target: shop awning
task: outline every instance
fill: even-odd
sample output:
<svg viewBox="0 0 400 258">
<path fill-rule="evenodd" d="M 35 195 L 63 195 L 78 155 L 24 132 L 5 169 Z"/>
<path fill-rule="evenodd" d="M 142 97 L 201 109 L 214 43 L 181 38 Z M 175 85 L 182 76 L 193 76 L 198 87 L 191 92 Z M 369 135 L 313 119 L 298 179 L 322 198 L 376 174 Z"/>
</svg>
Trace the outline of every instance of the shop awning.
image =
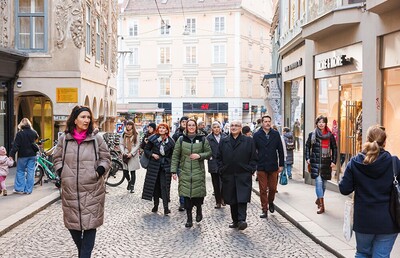
<svg viewBox="0 0 400 258">
<path fill-rule="evenodd" d="M 147 109 L 117 109 L 117 112 L 120 113 L 163 113 L 164 111 L 164 109 L 162 108 L 151 108 Z"/>
</svg>

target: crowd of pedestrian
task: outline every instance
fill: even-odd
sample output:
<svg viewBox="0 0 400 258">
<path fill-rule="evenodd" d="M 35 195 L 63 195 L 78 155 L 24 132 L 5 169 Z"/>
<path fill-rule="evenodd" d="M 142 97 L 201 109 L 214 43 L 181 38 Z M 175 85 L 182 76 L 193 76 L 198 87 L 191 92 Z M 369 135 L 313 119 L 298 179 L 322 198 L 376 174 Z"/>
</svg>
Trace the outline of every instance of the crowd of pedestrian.
<svg viewBox="0 0 400 258">
<path fill-rule="evenodd" d="M 276 212 L 274 202 L 280 173 L 286 173 L 291 180 L 294 160 L 294 151 L 300 151 L 300 123 L 297 118 L 292 128 L 284 127 L 281 133 L 272 123 L 272 119 L 268 114 L 255 122 L 245 126 L 238 120 L 222 123 L 215 121 L 207 127 L 204 122 L 182 116 L 174 133 L 166 123 L 147 123 L 146 132 L 141 141 L 132 120 L 127 121 L 120 139 L 119 147 L 123 156 L 123 174 L 128 181 L 127 190 L 134 194 L 136 177 L 134 172 L 140 168 L 139 157 L 143 155 L 149 160 L 141 198 L 154 202 L 151 212 L 158 213 L 161 198 L 165 216 L 170 214 L 170 190 L 172 179 L 178 181 L 179 211 L 186 211 L 187 220 L 184 226 L 190 229 L 193 225 L 193 211 L 195 207 L 195 221 L 199 224 L 203 219 L 203 205 L 206 194 L 206 159 L 212 183 L 216 210 L 226 205 L 230 205 L 231 221 L 227 227 L 242 230 L 247 228 L 247 205 L 251 198 L 253 175 L 257 174 L 260 196 L 260 219 L 268 219 L 268 214 Z M 104 223 L 105 180 L 111 159 L 107 145 L 102 137 L 96 134 L 92 119 L 92 111 L 87 106 L 75 106 L 69 116 L 64 134 L 60 137 L 53 155 L 54 167 L 61 179 L 63 217 L 65 226 L 69 230 L 78 250 L 79 257 L 90 257 L 94 246 L 97 228 Z M 345 195 L 354 194 L 354 228 L 357 246 L 356 257 L 389 257 L 395 241 L 400 230 L 390 213 L 390 202 L 394 164 L 400 167 L 400 161 L 384 149 L 386 142 L 385 128 L 378 126 L 371 126 L 367 132 L 366 141 L 361 152 L 349 161 L 339 185 L 340 192 Z M 315 127 L 308 135 L 305 145 L 305 158 L 311 178 L 315 180 L 317 214 L 323 214 L 325 210 L 324 195 L 327 183 L 332 177 L 332 170 L 337 164 L 337 140 L 328 125 L 328 117 L 320 115 L 315 120 Z M 22 118 L 9 157 L 5 148 L 0 145 L 0 194 L 7 196 L 5 181 L 9 167 L 13 166 L 16 153 L 18 153 L 17 170 L 13 192 L 29 194 L 33 191 L 35 157 L 37 152 L 35 145 L 38 135 L 27 118 Z"/>
</svg>

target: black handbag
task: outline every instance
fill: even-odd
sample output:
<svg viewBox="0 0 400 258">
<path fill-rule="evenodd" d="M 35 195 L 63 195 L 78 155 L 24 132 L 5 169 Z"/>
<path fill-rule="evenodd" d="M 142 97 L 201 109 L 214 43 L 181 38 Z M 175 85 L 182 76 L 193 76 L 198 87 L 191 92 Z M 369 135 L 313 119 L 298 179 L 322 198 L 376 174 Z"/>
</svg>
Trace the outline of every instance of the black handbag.
<svg viewBox="0 0 400 258">
<path fill-rule="evenodd" d="M 397 179 L 398 174 L 397 163 L 398 158 L 395 156 L 392 157 L 393 171 L 393 178 L 394 176 L 393 183 L 390 201 L 390 211 L 392 218 L 396 225 L 400 228 L 400 187 L 399 183 Z"/>
<path fill-rule="evenodd" d="M 39 147 L 34 141 L 31 145 L 32 150 L 33 150 L 35 153 L 39 151 Z"/>
<path fill-rule="evenodd" d="M 124 163 L 128 164 L 126 163 L 128 163 L 130 158 L 129 159 L 128 154 L 123 154 L 122 158 Z"/>
<path fill-rule="evenodd" d="M 149 160 L 144 153 L 143 153 L 140 158 L 140 163 L 142 167 L 143 168 L 147 169 L 146 168 L 148 167 L 149 161 Z"/>
</svg>

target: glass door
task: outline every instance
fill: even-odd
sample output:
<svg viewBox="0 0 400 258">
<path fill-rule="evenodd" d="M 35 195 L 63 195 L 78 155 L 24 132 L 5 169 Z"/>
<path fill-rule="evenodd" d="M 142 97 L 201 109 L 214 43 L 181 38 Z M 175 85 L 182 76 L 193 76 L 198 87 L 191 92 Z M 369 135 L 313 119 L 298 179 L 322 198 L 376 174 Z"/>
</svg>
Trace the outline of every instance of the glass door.
<svg viewBox="0 0 400 258">
<path fill-rule="evenodd" d="M 340 180 L 341 176 L 342 176 L 347 164 L 351 158 L 361 151 L 362 147 L 362 76 L 361 72 L 356 74 L 346 75 L 340 76 L 340 85 L 339 89 L 340 93 L 339 98 L 340 105 L 339 106 L 339 146 L 338 146 L 340 155 L 339 156 L 340 165 L 339 170 L 339 176 L 336 180 Z"/>
</svg>

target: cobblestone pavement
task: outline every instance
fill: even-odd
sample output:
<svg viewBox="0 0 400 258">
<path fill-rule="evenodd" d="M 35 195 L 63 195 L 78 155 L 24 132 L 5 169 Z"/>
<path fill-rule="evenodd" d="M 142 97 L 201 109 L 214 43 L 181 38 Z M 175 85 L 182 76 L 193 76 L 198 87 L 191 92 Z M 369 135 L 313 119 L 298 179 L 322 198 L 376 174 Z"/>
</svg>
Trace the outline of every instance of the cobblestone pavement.
<svg viewBox="0 0 400 258">
<path fill-rule="evenodd" d="M 172 212 L 169 216 L 164 216 L 162 206 L 157 214 L 151 213 L 152 203 L 141 199 L 141 193 L 145 170 L 137 170 L 136 192 L 131 194 L 126 191 L 126 182 L 115 188 L 108 187 L 105 224 L 98 229 L 95 248 L 92 257 L 273 257 L 335 257 L 315 243 L 289 222 L 276 212 L 270 216 L 268 220 L 259 218 L 259 198 L 253 193 L 252 201 L 248 206 L 248 228 L 243 231 L 227 228 L 231 221 L 229 205 L 218 210 L 214 208 L 214 198 L 212 194 L 211 178 L 207 174 L 208 192 L 203 209 L 204 217 L 200 223 L 194 222 L 193 228 L 188 229 L 183 226 L 186 221 L 186 212 L 178 212 L 177 182 L 173 181 L 171 189 L 172 202 L 170 208 Z M 77 251 L 68 231 L 64 226 L 62 219 L 61 202 L 58 201 L 0 238 L 0 257 L 77 257 Z"/>
</svg>

